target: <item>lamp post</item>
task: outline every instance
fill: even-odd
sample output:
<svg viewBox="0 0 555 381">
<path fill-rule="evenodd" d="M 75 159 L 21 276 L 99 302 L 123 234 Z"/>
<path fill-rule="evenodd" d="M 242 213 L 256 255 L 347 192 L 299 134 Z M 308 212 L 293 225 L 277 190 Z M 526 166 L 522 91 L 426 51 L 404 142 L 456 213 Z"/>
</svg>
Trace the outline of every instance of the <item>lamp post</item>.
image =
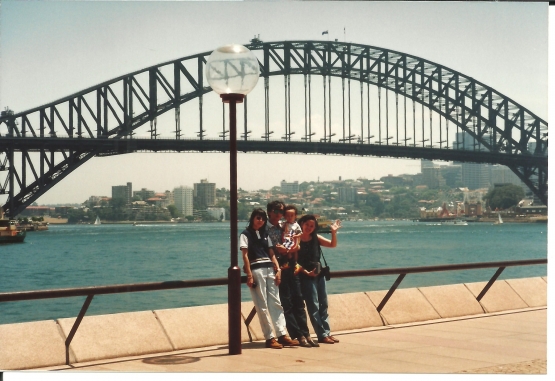
<svg viewBox="0 0 555 381">
<path fill-rule="evenodd" d="M 231 44 L 220 47 L 213 51 L 206 62 L 205 73 L 208 82 L 213 90 L 220 95 L 222 102 L 229 104 L 230 160 L 230 235 L 231 239 L 230 252 L 230 266 L 228 270 L 228 325 L 229 355 L 241 354 L 241 271 L 238 265 L 237 193 L 237 165 L 236 120 L 236 103 L 242 103 L 245 96 L 256 86 L 259 76 L 259 62 L 252 52 L 242 45 Z"/>
</svg>

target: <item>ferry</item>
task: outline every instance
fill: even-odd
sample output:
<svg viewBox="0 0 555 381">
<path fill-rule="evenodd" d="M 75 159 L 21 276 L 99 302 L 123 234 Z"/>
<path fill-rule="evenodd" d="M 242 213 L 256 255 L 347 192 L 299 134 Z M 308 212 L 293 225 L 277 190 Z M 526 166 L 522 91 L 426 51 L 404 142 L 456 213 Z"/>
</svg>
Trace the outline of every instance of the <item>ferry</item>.
<svg viewBox="0 0 555 381">
<path fill-rule="evenodd" d="M 331 233 L 331 227 L 332 221 L 331 221 L 325 217 L 317 214 L 313 214 L 317 221 L 318 225 L 318 233 Z M 313 213 L 309 213 L 309 211 L 304 208 L 303 208 L 301 213 L 301 217 L 306 214 L 311 214 Z"/>
<path fill-rule="evenodd" d="M 328 219 L 325 217 L 317 215 L 315 215 L 316 219 L 318 223 L 318 233 L 331 233 L 331 226 L 332 222 Z"/>
<path fill-rule="evenodd" d="M 26 232 L 24 231 L 18 230 L 16 226 L 16 221 L 3 218 L 0 218 L 0 244 L 7 243 L 21 243 L 25 240 Z"/>
</svg>

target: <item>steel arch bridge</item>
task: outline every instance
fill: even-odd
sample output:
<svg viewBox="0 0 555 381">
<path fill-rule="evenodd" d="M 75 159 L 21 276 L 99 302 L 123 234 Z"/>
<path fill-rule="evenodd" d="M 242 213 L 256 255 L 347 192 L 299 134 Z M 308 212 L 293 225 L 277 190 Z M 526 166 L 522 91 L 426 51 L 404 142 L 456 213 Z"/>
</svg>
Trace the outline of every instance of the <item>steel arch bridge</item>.
<svg viewBox="0 0 555 381">
<path fill-rule="evenodd" d="M 367 45 L 326 41 L 298 41 L 264 42 L 254 38 L 248 46 L 258 58 L 263 85 L 264 121 L 256 124 L 262 133 L 260 140 L 251 138 L 252 119 L 244 102 L 244 130 L 237 148 L 243 152 L 284 152 L 416 158 L 506 165 L 547 205 L 548 134 L 546 122 L 528 109 L 490 87 L 466 75 L 428 60 L 404 53 Z M 8 216 L 14 217 L 91 157 L 146 151 L 226 152 L 229 148 L 224 111 L 222 127 L 206 127 L 206 94 L 212 90 L 204 81 L 204 69 L 209 51 L 140 70 L 100 84 L 45 105 L 23 112 L 3 111 L 0 120 L 0 193 L 8 196 L 3 208 Z M 182 127 L 183 106 L 198 101 L 195 118 L 198 129 L 193 137 L 186 136 L 192 132 Z M 270 103 L 270 96 L 276 87 L 270 79 L 282 77 L 283 101 Z M 298 103 L 304 104 L 304 127 L 291 122 L 291 113 Z M 162 138 L 159 119 L 171 113 L 171 138 Z M 272 140 L 271 117 L 279 115 L 283 136 Z M 294 97 L 302 93 L 305 102 L 292 102 L 290 94 L 294 86 Z M 293 84 L 295 75 L 302 76 L 301 92 Z M 360 114 L 360 124 L 354 127 L 352 114 Z M 141 126 L 148 128 L 145 137 L 136 136 Z M 354 95 L 350 85 L 354 82 L 360 84 Z M 321 77 L 320 87 L 314 84 L 313 76 Z M 297 132 L 302 137 L 296 141 L 291 137 Z M 339 96 L 342 101 L 331 101 Z"/>
</svg>

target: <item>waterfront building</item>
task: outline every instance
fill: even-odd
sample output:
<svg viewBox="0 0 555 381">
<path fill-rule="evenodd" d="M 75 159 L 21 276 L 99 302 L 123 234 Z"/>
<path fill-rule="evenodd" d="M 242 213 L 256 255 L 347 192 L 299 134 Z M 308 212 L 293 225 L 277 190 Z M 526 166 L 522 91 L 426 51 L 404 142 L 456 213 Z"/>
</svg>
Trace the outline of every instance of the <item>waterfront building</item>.
<svg viewBox="0 0 555 381">
<path fill-rule="evenodd" d="M 299 185 L 298 181 L 292 182 L 294 183 L 289 183 L 284 180 L 283 179 L 280 185 L 280 189 L 281 193 L 286 194 L 295 194 L 299 192 Z"/>
<path fill-rule="evenodd" d="M 189 187 L 181 186 L 174 189 L 173 193 L 174 203 L 179 213 L 184 216 L 193 216 L 193 189 Z"/>
<path fill-rule="evenodd" d="M 122 199 L 124 200 L 126 204 L 130 204 L 132 199 L 132 183 L 128 181 L 127 185 L 117 186 L 112 186 L 112 200 L 117 199 Z"/>
<path fill-rule="evenodd" d="M 209 183 L 207 179 L 202 179 L 200 183 L 194 183 L 194 199 L 197 204 L 200 208 L 204 208 L 215 205 L 216 201 L 216 190 L 215 183 Z"/>
</svg>

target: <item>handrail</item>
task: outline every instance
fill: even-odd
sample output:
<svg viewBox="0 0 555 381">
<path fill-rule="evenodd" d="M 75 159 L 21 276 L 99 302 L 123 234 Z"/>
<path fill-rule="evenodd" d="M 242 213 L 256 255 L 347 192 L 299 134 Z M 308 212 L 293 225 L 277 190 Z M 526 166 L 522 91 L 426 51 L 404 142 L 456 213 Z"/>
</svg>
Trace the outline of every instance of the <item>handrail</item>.
<svg viewBox="0 0 555 381">
<path fill-rule="evenodd" d="M 48 299 L 66 297 L 87 296 L 85 301 L 65 341 L 66 353 L 66 364 L 69 365 L 69 347 L 72 340 L 94 296 L 99 295 L 133 292 L 153 291 L 186 288 L 226 285 L 228 284 L 228 278 L 210 278 L 208 279 L 188 280 L 127 284 L 46 290 L 41 290 L 0 293 L 0 302 L 8 302 L 28 300 Z M 463 270 L 487 268 L 499 268 L 478 296 L 477 301 L 481 299 L 506 267 L 513 266 L 536 265 L 547 264 L 547 258 L 544 259 L 537 259 L 506 261 L 473 263 L 397 268 L 334 271 L 332 274 L 334 278 L 389 275 L 399 274 L 397 279 L 379 305 L 376 310 L 380 312 L 401 282 L 408 273 L 416 273 Z M 257 312 L 254 307 L 244 322 L 248 327 Z M 246 283 L 246 276 L 241 276 L 241 283 Z M 250 332 L 247 328 L 248 333 L 250 338 Z"/>
<path fill-rule="evenodd" d="M 186 288 L 227 285 L 229 279 L 225 278 L 210 278 L 206 279 L 169 281 L 112 285 L 106 286 L 93 286 L 89 287 L 10 292 L 0 293 L 0 302 L 47 299 L 66 297 L 87 296 L 92 294 L 97 295 L 133 292 L 153 291 Z M 396 268 L 371 269 L 363 270 L 352 270 L 332 271 L 332 278 L 342 278 L 364 276 L 376 276 L 431 272 L 465 270 L 485 268 L 494 268 L 514 266 L 535 265 L 547 264 L 547 258 L 543 259 L 537 259 L 472 263 Z M 246 276 L 241 276 L 241 282 L 246 284 Z"/>
</svg>

